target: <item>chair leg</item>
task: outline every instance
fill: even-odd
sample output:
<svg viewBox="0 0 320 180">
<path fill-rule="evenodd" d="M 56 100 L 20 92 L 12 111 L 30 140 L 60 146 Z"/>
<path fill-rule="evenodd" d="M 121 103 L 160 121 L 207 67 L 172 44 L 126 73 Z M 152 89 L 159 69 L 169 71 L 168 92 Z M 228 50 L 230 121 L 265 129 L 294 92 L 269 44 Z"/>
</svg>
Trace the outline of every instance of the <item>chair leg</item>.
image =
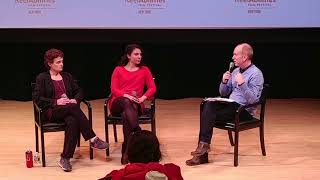
<svg viewBox="0 0 320 180">
<path fill-rule="evenodd" d="M 35 133 L 36 147 L 36 152 L 39 152 L 39 140 L 38 137 L 39 139 L 38 134 L 38 128 L 36 124 L 35 125 Z"/>
<path fill-rule="evenodd" d="M 235 131 L 235 139 L 234 154 L 234 165 L 235 167 L 238 166 L 238 152 L 239 138 L 239 132 L 237 131 Z"/>
<path fill-rule="evenodd" d="M 260 143 L 263 156 L 266 156 L 266 153 L 264 139 L 264 126 L 260 126 L 259 130 L 260 128 Z"/>
<path fill-rule="evenodd" d="M 44 138 L 44 132 L 41 130 L 40 134 L 41 132 L 41 147 L 42 161 L 42 166 L 45 167 L 46 167 L 45 155 L 45 151 Z"/>
<path fill-rule="evenodd" d="M 89 104 L 88 109 L 88 118 L 90 126 L 91 130 L 92 128 L 92 109 L 91 104 Z M 93 148 L 91 146 L 90 139 L 88 143 L 89 143 L 89 151 L 90 155 L 88 156 L 90 156 L 90 160 L 94 159 L 93 158 Z M 79 147 L 80 145 L 80 140 L 81 134 L 79 137 Z"/>
<path fill-rule="evenodd" d="M 230 141 L 231 146 L 234 146 L 233 136 L 232 135 L 232 131 L 230 130 L 228 130 L 229 141 Z"/>
<path fill-rule="evenodd" d="M 106 149 L 106 156 L 109 156 L 110 154 L 109 150 L 110 146 L 109 142 L 109 138 L 108 125 L 107 120 L 105 120 L 105 134 L 106 144 L 107 142 L 109 144 L 109 148 Z"/>
<path fill-rule="evenodd" d="M 89 146 L 90 156 L 90 160 L 94 159 L 93 158 L 93 149 L 90 144 L 90 140 L 89 142 Z"/>
<path fill-rule="evenodd" d="M 114 138 L 115 142 L 118 142 L 117 135 L 117 133 L 116 124 L 113 124 L 113 126 Z"/>
<path fill-rule="evenodd" d="M 90 160 L 94 159 L 93 158 L 93 148 L 91 146 L 90 140 L 88 140 L 89 148 L 89 152 Z M 79 145 L 78 147 L 80 147 L 80 139 L 82 139 L 80 137 L 82 136 L 79 136 L 79 141 L 78 145 Z"/>
<path fill-rule="evenodd" d="M 80 147 L 81 134 L 79 134 L 77 145 L 77 147 Z"/>
<path fill-rule="evenodd" d="M 151 130 L 154 134 L 155 136 L 156 134 L 156 130 L 155 119 L 153 118 L 151 122 Z"/>
</svg>

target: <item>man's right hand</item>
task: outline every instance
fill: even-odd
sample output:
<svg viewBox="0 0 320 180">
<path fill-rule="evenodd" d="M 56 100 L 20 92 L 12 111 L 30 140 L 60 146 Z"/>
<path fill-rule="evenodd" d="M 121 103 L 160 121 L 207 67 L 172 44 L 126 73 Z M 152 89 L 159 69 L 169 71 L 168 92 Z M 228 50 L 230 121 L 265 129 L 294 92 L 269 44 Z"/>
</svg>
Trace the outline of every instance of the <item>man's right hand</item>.
<svg viewBox="0 0 320 180">
<path fill-rule="evenodd" d="M 222 80 L 223 83 L 227 83 L 231 76 L 231 75 L 230 71 L 226 71 L 223 75 Z"/>
</svg>

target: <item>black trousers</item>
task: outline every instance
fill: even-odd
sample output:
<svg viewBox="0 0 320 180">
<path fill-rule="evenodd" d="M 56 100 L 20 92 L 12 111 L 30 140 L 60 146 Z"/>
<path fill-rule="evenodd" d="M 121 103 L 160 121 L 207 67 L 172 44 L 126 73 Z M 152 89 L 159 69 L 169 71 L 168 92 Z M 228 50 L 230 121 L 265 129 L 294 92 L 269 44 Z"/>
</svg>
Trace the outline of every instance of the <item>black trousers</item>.
<svg viewBox="0 0 320 180">
<path fill-rule="evenodd" d="M 141 130 L 141 129 L 139 125 L 139 120 L 138 118 L 141 113 L 141 109 L 140 105 L 134 102 L 127 98 L 123 97 L 117 97 L 113 102 L 111 108 L 111 114 L 120 114 L 123 122 L 123 134 L 124 140 L 122 146 L 122 154 L 126 151 L 128 139 L 131 133 L 137 131 Z"/>
<path fill-rule="evenodd" d="M 51 121 L 64 121 L 66 125 L 65 131 L 64 144 L 63 152 L 61 153 L 61 157 L 66 158 L 72 158 L 75 150 L 80 133 L 81 133 L 85 140 L 88 140 L 96 136 L 96 135 L 90 126 L 89 122 L 87 118 L 80 108 L 80 104 L 66 104 L 68 105 L 56 106 L 52 109 L 52 116 L 50 120 Z"/>
<path fill-rule="evenodd" d="M 222 121 L 221 120 L 229 122 L 234 120 L 235 115 L 236 111 L 240 105 L 239 104 L 234 102 L 232 103 L 228 103 L 216 101 L 209 101 L 204 103 L 202 108 L 202 112 L 200 112 L 200 124 L 199 141 L 211 144 L 212 134 L 213 136 L 213 130 L 216 120 Z M 251 119 L 252 115 L 248 112 L 247 111 L 243 111 L 240 115 L 240 121 L 246 119 Z"/>
</svg>

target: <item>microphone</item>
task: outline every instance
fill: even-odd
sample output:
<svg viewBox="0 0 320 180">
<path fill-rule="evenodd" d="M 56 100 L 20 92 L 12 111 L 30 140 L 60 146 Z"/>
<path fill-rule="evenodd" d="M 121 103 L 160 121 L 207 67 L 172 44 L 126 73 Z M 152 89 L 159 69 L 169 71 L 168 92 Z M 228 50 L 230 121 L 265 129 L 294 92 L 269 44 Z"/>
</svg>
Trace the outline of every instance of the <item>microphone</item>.
<svg viewBox="0 0 320 180">
<path fill-rule="evenodd" d="M 230 61 L 229 68 L 229 72 L 231 73 L 232 72 L 235 65 L 233 61 L 231 63 Z"/>
<path fill-rule="evenodd" d="M 132 95 L 137 98 L 138 96 L 137 97 L 137 92 L 136 91 L 132 91 Z"/>
</svg>

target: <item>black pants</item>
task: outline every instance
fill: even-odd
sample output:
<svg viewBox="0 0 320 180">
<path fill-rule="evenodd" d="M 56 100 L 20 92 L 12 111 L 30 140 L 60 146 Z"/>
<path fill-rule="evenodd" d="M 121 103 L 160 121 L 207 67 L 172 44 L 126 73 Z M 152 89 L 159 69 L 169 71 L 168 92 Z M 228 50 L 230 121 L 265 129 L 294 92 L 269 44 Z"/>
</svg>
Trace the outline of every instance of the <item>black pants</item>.
<svg viewBox="0 0 320 180">
<path fill-rule="evenodd" d="M 59 106 L 55 106 L 52 110 L 52 116 L 50 120 L 51 121 L 64 121 L 66 125 L 65 131 L 65 135 L 63 152 L 61 153 L 61 157 L 66 158 L 72 158 L 75 150 L 80 133 L 81 133 L 85 140 L 88 140 L 96 136 L 94 132 L 91 127 L 87 118 L 80 108 L 80 104 L 66 104 L 68 105 Z"/>
<path fill-rule="evenodd" d="M 237 103 L 227 103 L 215 101 L 209 101 L 204 103 L 202 108 L 202 112 L 200 112 L 200 124 L 199 141 L 211 144 L 212 134 L 213 136 L 213 130 L 216 120 L 222 121 L 221 120 L 229 122 L 234 121 L 235 113 L 238 108 L 240 105 Z M 252 115 L 248 112 L 245 109 L 240 115 L 240 121 L 246 119 L 251 119 Z"/>
<path fill-rule="evenodd" d="M 122 154 L 126 151 L 128 138 L 132 132 L 136 131 L 141 130 L 140 125 L 139 127 L 139 122 L 138 118 L 141 113 L 141 109 L 140 105 L 134 102 L 127 98 L 123 97 L 117 97 L 113 102 L 111 108 L 111 113 L 114 114 L 120 114 L 123 121 L 123 133 L 124 141 L 122 145 Z"/>
</svg>

